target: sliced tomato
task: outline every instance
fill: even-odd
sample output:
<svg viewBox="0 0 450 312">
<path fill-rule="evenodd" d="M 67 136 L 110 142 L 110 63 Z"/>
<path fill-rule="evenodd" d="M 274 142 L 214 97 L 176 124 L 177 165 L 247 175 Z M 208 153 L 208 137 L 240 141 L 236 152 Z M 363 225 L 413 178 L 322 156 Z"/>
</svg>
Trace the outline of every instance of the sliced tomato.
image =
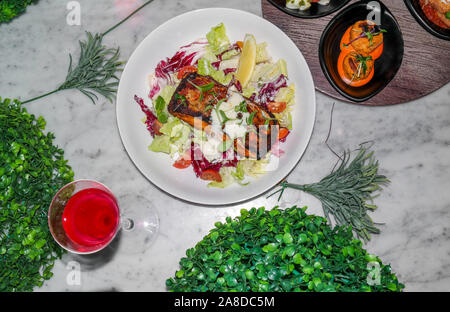
<svg viewBox="0 0 450 312">
<path fill-rule="evenodd" d="M 172 165 L 178 169 L 184 169 L 190 166 L 192 162 L 191 159 L 191 153 L 192 152 L 188 151 Z"/>
<path fill-rule="evenodd" d="M 283 127 L 281 128 L 280 129 L 278 135 L 278 140 L 283 140 L 287 137 L 290 132 L 289 129 Z"/>
<path fill-rule="evenodd" d="M 178 169 L 184 169 L 190 166 L 191 164 L 191 160 L 183 159 L 185 158 L 179 158 L 173 165 L 174 167 Z"/>
<path fill-rule="evenodd" d="M 219 182 L 222 182 L 222 178 L 219 172 L 216 171 L 211 169 L 209 169 L 204 171 L 203 171 L 200 177 L 203 180 Z"/>
<path fill-rule="evenodd" d="M 181 68 L 178 72 L 177 77 L 178 79 L 182 79 L 188 74 L 193 72 L 197 72 L 197 68 L 193 66 L 189 65 Z"/>
<path fill-rule="evenodd" d="M 279 113 L 283 112 L 286 108 L 287 107 L 287 103 L 285 102 L 269 102 L 267 105 L 268 108 L 270 112 L 275 113 Z"/>
</svg>

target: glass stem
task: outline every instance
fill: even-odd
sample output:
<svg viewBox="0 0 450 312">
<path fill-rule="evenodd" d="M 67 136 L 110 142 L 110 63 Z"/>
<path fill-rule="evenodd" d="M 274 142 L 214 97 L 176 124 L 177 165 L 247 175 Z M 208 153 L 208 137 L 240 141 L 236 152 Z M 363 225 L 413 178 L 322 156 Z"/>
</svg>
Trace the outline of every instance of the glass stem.
<svg viewBox="0 0 450 312">
<path fill-rule="evenodd" d="M 123 218 L 121 222 L 121 228 L 126 231 L 130 231 L 134 229 L 135 225 L 133 220 L 129 218 Z"/>
</svg>

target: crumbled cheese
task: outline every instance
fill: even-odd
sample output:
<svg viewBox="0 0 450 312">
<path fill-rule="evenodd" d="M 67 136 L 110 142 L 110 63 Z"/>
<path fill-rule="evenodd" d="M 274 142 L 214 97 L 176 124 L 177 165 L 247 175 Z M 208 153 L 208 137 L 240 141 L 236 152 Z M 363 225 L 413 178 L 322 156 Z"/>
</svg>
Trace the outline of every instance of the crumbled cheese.
<svg viewBox="0 0 450 312">
<path fill-rule="evenodd" d="M 209 162 L 213 162 L 222 158 L 222 154 L 219 150 L 219 145 L 222 144 L 221 137 L 216 135 L 214 137 L 208 136 L 208 140 L 207 141 L 203 141 L 200 145 L 202 152 L 205 157 Z"/>
</svg>

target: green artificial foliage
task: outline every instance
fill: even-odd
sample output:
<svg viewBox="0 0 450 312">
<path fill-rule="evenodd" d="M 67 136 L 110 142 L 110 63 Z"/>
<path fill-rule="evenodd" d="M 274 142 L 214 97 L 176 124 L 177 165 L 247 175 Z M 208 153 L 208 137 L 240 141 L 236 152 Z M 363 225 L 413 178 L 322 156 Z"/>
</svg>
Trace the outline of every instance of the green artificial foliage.
<svg viewBox="0 0 450 312">
<path fill-rule="evenodd" d="M 63 156 L 63 150 L 53 145 L 54 134 L 50 133 L 44 134 L 44 130 L 46 123 L 42 116 L 37 118 L 25 110 L 17 100 L 12 101 L 8 99 L 2 101 L 0 97 L 0 131 L 1 135 L 0 144 L 0 291 L 32 291 L 35 286 L 41 286 L 43 282 L 51 277 L 54 260 L 61 257 L 63 251 L 51 236 L 48 225 L 48 209 L 54 194 L 63 186 L 73 180 L 73 173 Z"/>
<path fill-rule="evenodd" d="M 6 23 L 8 22 L 17 16 L 23 13 L 28 5 L 32 4 L 37 2 L 37 0 L 0 0 L 0 24 L 2 23 Z"/>
<path fill-rule="evenodd" d="M 392 273 L 389 265 L 383 265 L 379 258 L 369 254 L 362 247 L 362 241 L 353 238 L 351 227 L 336 227 L 332 229 L 325 218 L 306 214 L 306 208 L 294 207 L 283 210 L 275 208 L 269 211 L 262 207 L 258 209 L 241 210 L 241 216 L 234 219 L 228 217 L 225 223 L 216 223 L 215 228 L 193 248 L 187 250 L 186 255 L 180 262 L 180 268 L 173 277 L 166 281 L 167 288 L 171 291 L 216 291 L 220 292 L 241 291 L 285 292 L 322 291 L 336 292 L 385 291 L 400 291 L 405 287 L 398 282 L 396 275 Z"/>
<path fill-rule="evenodd" d="M 280 183 L 281 189 L 269 196 L 279 193 L 279 200 L 286 189 L 290 188 L 306 192 L 316 197 L 321 201 L 324 214 L 331 225 L 332 223 L 331 215 L 338 226 L 351 226 L 357 237 L 367 242 L 371 238 L 371 234 L 379 234 L 380 230 L 376 226 L 367 212 L 374 211 L 377 207 L 372 200 L 379 194 L 374 194 L 383 188 L 382 187 L 390 182 L 387 177 L 378 173 L 379 167 L 378 161 L 374 158 L 374 153 L 369 151 L 361 144 L 357 155 L 350 161 L 351 152 L 345 152 L 343 156 L 330 174 L 317 183 L 309 184 L 295 184 L 284 181 Z"/>
</svg>

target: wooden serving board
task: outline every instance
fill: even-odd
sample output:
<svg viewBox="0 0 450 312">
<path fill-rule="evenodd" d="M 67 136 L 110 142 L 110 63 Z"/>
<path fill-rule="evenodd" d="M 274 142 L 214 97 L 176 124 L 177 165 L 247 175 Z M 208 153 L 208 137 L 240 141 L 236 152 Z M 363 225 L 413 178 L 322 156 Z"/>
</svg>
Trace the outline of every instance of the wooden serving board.
<svg viewBox="0 0 450 312">
<path fill-rule="evenodd" d="M 395 77 L 386 88 L 377 95 L 367 101 L 357 104 L 368 105 L 388 105 L 404 103 L 420 98 L 442 87 L 450 81 L 450 41 L 439 39 L 430 34 L 415 20 L 402 0 L 383 0 L 382 2 L 388 7 L 397 20 L 403 33 L 404 47 L 404 55 L 402 65 Z M 304 19 L 291 16 L 281 11 L 266 0 L 262 0 L 262 7 L 263 17 L 279 27 L 290 37 L 299 48 L 304 56 L 311 70 L 316 89 L 335 98 L 348 102 L 349 100 L 340 95 L 330 84 L 323 73 L 320 65 L 318 53 L 319 43 L 323 30 L 330 21 L 339 11 L 325 17 L 314 19 Z M 358 1 L 352 0 L 348 5 Z"/>
</svg>

